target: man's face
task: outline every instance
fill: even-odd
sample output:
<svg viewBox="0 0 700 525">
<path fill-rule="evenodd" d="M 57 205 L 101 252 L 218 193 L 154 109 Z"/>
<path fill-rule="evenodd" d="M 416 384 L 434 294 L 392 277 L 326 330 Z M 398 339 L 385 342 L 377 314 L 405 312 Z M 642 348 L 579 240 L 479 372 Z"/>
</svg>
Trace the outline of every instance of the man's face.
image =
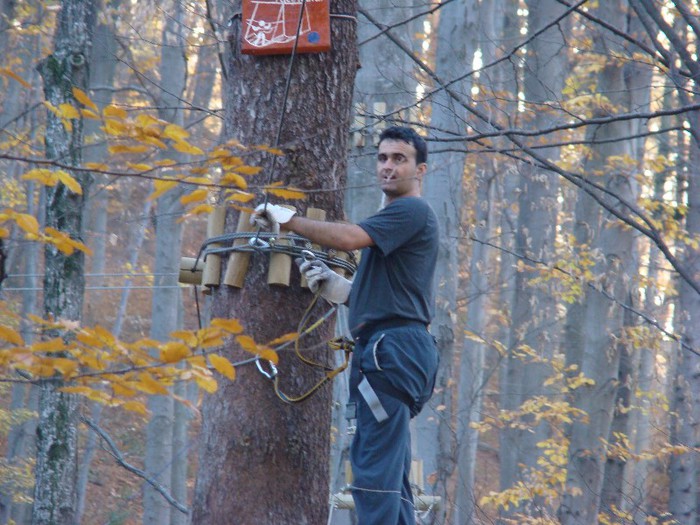
<svg viewBox="0 0 700 525">
<path fill-rule="evenodd" d="M 416 164 L 416 151 L 413 145 L 401 140 L 384 139 L 379 145 L 377 159 L 377 174 L 379 185 L 386 196 L 388 202 L 400 197 L 413 196 L 419 196 L 422 178 L 427 168 L 426 163 Z"/>
</svg>

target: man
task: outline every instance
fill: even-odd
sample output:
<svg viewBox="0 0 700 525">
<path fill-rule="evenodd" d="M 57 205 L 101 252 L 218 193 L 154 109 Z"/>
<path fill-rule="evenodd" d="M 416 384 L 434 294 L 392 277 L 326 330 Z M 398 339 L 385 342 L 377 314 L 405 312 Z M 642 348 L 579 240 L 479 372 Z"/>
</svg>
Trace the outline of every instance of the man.
<svg viewBox="0 0 700 525">
<path fill-rule="evenodd" d="M 350 453 L 354 479 L 352 489 L 359 525 L 415 525 L 415 517 L 409 477 L 411 458 L 409 420 L 417 414 L 432 395 L 438 363 L 435 341 L 426 329 L 434 314 L 433 280 L 438 248 L 437 218 L 427 202 L 420 197 L 422 180 L 427 170 L 427 148 L 424 140 L 410 128 L 390 127 L 380 135 L 377 159 L 377 177 L 387 205 L 375 215 L 357 224 L 330 223 L 299 217 L 286 208 L 269 204 L 258 206 L 252 220 L 267 228 L 274 222 L 323 246 L 346 251 L 363 249 L 359 267 L 352 282 L 342 278 L 318 260 L 302 262 L 300 268 L 311 288 L 333 303 L 349 303 L 349 325 L 355 341 L 350 380 L 350 400 L 356 412 L 357 426 Z"/>
</svg>

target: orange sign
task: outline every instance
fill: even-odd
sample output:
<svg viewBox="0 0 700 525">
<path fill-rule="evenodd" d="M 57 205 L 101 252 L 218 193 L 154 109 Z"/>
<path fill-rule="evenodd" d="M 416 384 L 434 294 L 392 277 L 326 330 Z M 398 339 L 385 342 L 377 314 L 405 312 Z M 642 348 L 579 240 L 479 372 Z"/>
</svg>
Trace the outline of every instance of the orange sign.
<svg viewBox="0 0 700 525">
<path fill-rule="evenodd" d="M 292 54 L 298 31 L 299 37 L 296 50 L 300 53 L 309 52 L 321 52 L 330 50 L 330 20 L 328 0 L 243 0 L 242 12 L 243 32 L 242 52 L 249 54 Z"/>
</svg>

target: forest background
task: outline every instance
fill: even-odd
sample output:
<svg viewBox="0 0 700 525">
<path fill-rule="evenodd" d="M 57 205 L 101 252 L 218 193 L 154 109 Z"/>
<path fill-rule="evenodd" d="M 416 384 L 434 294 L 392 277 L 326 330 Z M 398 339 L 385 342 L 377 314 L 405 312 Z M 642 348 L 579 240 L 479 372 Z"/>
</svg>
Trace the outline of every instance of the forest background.
<svg viewBox="0 0 700 525">
<path fill-rule="evenodd" d="M 249 254 L 251 268 L 240 285 L 225 284 L 232 253 L 210 254 L 202 278 L 209 286 L 179 284 L 181 257 L 195 258 L 219 222 L 231 234 L 249 207 L 263 200 L 325 210 L 329 219 L 361 220 L 381 206 L 373 172 L 377 135 L 389 123 L 413 125 L 429 140 L 430 168 L 423 190 L 442 223 L 436 318 L 431 327 L 443 356 L 436 395 L 413 425 L 416 492 L 437 505 L 420 505 L 419 523 L 694 524 L 699 520 L 700 344 L 700 135 L 697 46 L 700 8 L 695 0 L 448 0 L 438 3 L 330 1 L 332 51 L 318 55 L 242 57 L 240 3 L 163 1 L 45 2 L 0 1 L 0 68 L 1 260 L 0 387 L 0 523 L 351 523 L 352 513 L 327 502 L 346 485 L 344 462 L 349 438 L 342 410 L 347 380 L 343 373 L 305 404 L 285 405 L 254 361 L 277 363 L 285 388 L 301 392 L 319 377 L 290 363 L 304 313 L 312 298 L 293 269 L 291 287 L 266 284 L 269 254 Z M 316 333 L 312 347 L 334 336 L 331 319 Z M 311 312 L 316 320 L 328 312 L 320 303 Z M 338 367 L 343 358 L 320 352 Z"/>
</svg>

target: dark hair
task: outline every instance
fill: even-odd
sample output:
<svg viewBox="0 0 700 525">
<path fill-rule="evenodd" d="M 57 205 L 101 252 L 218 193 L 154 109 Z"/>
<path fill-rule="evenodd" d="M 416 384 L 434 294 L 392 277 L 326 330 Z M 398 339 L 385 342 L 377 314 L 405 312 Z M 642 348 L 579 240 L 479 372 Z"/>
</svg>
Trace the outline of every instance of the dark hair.
<svg viewBox="0 0 700 525">
<path fill-rule="evenodd" d="M 393 126 L 384 130 L 379 137 L 379 143 L 386 139 L 391 140 L 399 140 L 407 143 L 413 146 L 416 151 L 416 164 L 426 163 L 428 154 L 426 141 L 412 129 L 407 127 Z"/>
</svg>

